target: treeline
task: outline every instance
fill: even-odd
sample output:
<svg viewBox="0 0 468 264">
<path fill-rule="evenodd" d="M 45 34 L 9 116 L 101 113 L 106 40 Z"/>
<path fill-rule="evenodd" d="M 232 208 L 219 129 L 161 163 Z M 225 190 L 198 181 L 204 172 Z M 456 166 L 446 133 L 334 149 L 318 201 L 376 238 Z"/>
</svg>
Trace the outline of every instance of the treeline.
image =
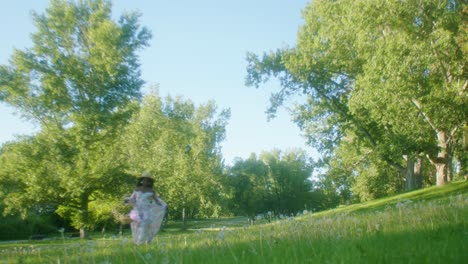
<svg viewBox="0 0 468 264">
<path fill-rule="evenodd" d="M 72 129 L 65 129 L 58 134 L 42 133 L 4 144 L 0 153 L 0 183 L 2 200 L 1 207 L 6 215 L 21 215 L 27 219 L 28 229 L 23 229 L 27 234 L 34 233 L 54 232 L 60 227 L 87 230 L 114 229 L 118 226 L 128 224 L 127 214 L 130 209 L 123 201 L 123 197 L 130 194 L 135 187 L 136 180 L 144 171 L 155 175 L 155 187 L 160 196 L 169 203 L 168 220 L 183 220 L 204 218 L 239 215 L 247 215 L 253 220 L 260 215 L 272 218 L 290 216 L 306 210 L 318 210 L 323 208 L 321 199 L 312 187 L 311 175 L 313 170 L 312 161 L 303 150 L 292 150 L 288 152 L 277 150 L 261 153 L 259 160 L 254 154 L 247 160 L 237 159 L 232 167 L 224 165 L 219 146 L 223 139 L 229 111 L 225 110 L 217 114 L 215 104 L 209 103 L 196 107 L 191 101 L 168 97 L 164 99 L 153 93 L 144 98 L 141 106 L 119 133 L 103 142 L 95 142 L 91 150 L 77 146 L 80 142 L 69 139 L 76 137 Z M 80 164 L 87 156 L 92 156 L 85 167 Z M 8 226 L 20 226 L 16 220 Z"/>
<path fill-rule="evenodd" d="M 3 144 L 0 149 L 0 207 L 7 223 L 15 224 L 6 216 L 22 217 L 32 234 L 60 227 L 79 229 L 82 237 L 86 237 L 86 231 L 126 223 L 124 198 L 134 187 L 136 177 L 147 171 L 155 175 L 157 192 L 169 203 L 168 217 L 185 221 L 190 218 L 216 217 L 234 215 L 277 217 L 294 215 L 305 210 L 314 211 L 335 207 L 341 204 L 363 201 L 430 185 L 439 185 L 467 176 L 468 103 L 466 69 L 468 7 L 461 1 L 313 1 L 304 10 L 305 24 L 299 29 L 297 46 L 266 53 L 261 58 L 254 54 L 248 54 L 247 85 L 258 86 L 272 77 L 279 77 L 283 89 L 271 97 L 270 116 L 289 99 L 298 96 L 304 99 L 294 103 L 292 115 L 312 146 L 320 151 L 322 159 L 314 161 L 302 150 L 277 150 L 256 154 L 245 160 L 239 159 L 229 166 L 224 163 L 220 147 L 230 115 L 228 108 L 219 110 L 214 102 L 197 105 L 180 97 L 161 97 L 155 89 L 143 97 L 137 52 L 148 45 L 152 32 L 138 24 L 138 13 L 125 13 L 117 22 L 111 19 L 111 2 L 102 0 L 79 2 L 53 0 L 44 14 L 32 14 L 38 31 L 32 34 L 33 48 L 14 51 L 9 65 L 0 66 L 0 99 L 37 124 L 40 129 L 37 134 Z"/>
</svg>

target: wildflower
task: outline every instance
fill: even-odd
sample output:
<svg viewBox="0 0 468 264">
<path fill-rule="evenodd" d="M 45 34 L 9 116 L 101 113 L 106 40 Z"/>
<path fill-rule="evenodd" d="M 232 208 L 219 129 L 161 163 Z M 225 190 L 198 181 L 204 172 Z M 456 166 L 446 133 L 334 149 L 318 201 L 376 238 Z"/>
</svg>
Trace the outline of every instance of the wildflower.
<svg viewBox="0 0 468 264">
<path fill-rule="evenodd" d="M 224 225 L 223 227 L 218 234 L 218 240 L 222 241 L 224 240 L 225 232 L 224 232 L 226 228 Z"/>
<path fill-rule="evenodd" d="M 401 209 L 406 207 L 407 205 L 412 203 L 412 200 L 405 200 L 403 201 L 399 201 L 396 205 L 397 208 Z"/>
<path fill-rule="evenodd" d="M 161 264 L 169 264 L 169 260 L 168 260 L 167 256 L 164 256 L 161 261 Z"/>
<path fill-rule="evenodd" d="M 87 243 L 85 249 L 86 252 L 92 253 L 96 251 L 95 247 L 95 243 L 92 241 L 87 241 Z"/>
</svg>

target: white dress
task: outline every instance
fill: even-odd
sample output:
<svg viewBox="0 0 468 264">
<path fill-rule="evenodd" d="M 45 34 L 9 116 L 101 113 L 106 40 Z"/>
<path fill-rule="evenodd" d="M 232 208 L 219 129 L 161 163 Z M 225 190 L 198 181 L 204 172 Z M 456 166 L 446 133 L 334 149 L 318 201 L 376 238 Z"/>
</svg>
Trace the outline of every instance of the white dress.
<svg viewBox="0 0 468 264">
<path fill-rule="evenodd" d="M 132 219 L 131 226 L 132 235 L 136 244 L 149 243 L 151 242 L 159 230 L 166 211 L 167 205 L 160 197 L 154 198 L 154 192 L 148 192 L 134 191 L 127 202 L 134 204 L 134 209 L 129 214 L 130 218 Z"/>
</svg>

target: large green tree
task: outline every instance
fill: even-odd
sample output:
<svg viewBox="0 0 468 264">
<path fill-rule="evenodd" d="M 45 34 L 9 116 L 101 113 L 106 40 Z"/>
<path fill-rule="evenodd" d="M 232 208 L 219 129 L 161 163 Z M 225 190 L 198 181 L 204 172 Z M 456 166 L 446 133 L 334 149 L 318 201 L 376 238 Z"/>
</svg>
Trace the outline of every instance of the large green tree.
<svg viewBox="0 0 468 264">
<path fill-rule="evenodd" d="M 303 150 L 295 149 L 283 152 L 277 149 L 267 152 L 262 152 L 257 159 L 256 155 L 251 155 L 247 160 L 237 159 L 234 165 L 229 169 L 228 184 L 233 195 L 232 207 L 235 213 L 240 213 L 245 214 L 252 219 L 257 215 L 262 214 L 279 217 L 282 215 L 287 216 L 294 215 L 306 209 L 321 208 L 320 202 L 317 198 L 317 193 L 313 191 L 312 178 L 313 164 L 309 158 Z"/>
<path fill-rule="evenodd" d="M 230 210 L 236 215 L 247 215 L 251 221 L 254 221 L 257 215 L 264 214 L 271 210 L 272 198 L 270 190 L 269 192 L 268 167 L 260 160 L 258 160 L 256 155 L 252 154 L 247 160 L 236 159 L 233 165 L 228 170 L 228 174 L 226 183 L 229 187 L 229 191 L 232 193 L 231 197 Z"/>
<path fill-rule="evenodd" d="M 352 136 L 355 147 L 364 151 L 369 148 L 381 160 L 394 168 L 409 181 L 416 167 L 417 161 L 421 154 L 427 154 L 437 170 L 437 185 L 445 183 L 448 174 L 449 146 L 460 133 L 461 129 L 467 118 L 466 73 L 466 52 L 462 52 L 462 46 L 467 39 L 460 26 L 466 24 L 463 11 L 466 6 L 462 1 L 360 1 L 342 0 L 338 1 L 312 1 L 304 11 L 305 24 L 299 29 L 297 46 L 265 54 L 261 59 L 256 55 L 248 54 L 249 61 L 247 83 L 256 86 L 274 76 L 279 77 L 283 88 L 272 96 L 271 114 L 292 95 L 303 94 L 308 98 L 294 109 L 295 120 L 308 136 L 310 143 L 319 148 L 326 157 L 333 157 L 343 138 Z"/>
<path fill-rule="evenodd" d="M 150 172 L 156 176 L 155 184 L 157 191 L 168 203 L 171 217 L 185 220 L 189 217 L 205 217 L 220 216 L 222 212 L 222 202 L 226 193 L 222 184 L 223 166 L 220 145 L 225 136 L 225 127 L 230 114 L 229 110 L 222 110 L 219 114 L 213 101 L 197 106 L 189 100 L 185 100 L 181 97 L 173 98 L 169 96 L 163 99 L 156 92 L 145 96 L 141 109 L 126 130 L 125 140 L 127 144 L 125 150 L 130 172 L 134 174 L 140 174 L 144 172 Z"/>
<path fill-rule="evenodd" d="M 0 100 L 16 108 L 22 115 L 38 124 L 40 131 L 32 140 L 19 143 L 22 148 L 15 151 L 25 167 L 18 166 L 10 172 L 20 180 L 22 188 L 8 194 L 11 208 L 21 209 L 33 207 L 39 202 L 52 200 L 62 214 L 74 219 L 75 227 L 80 228 L 82 237 L 86 236 L 85 231 L 90 225 L 89 203 L 104 193 L 112 192 L 112 186 L 120 182 L 125 177 L 115 141 L 135 109 L 133 103 L 141 98 L 140 88 L 143 84 L 140 75 L 137 51 L 147 45 L 151 35 L 149 31 L 138 24 L 139 13 L 127 13 L 122 15 L 118 21 L 113 21 L 111 17 L 111 2 L 103 0 L 69 1 L 61 0 L 52 0 L 44 14 L 32 13 L 37 30 L 32 35 L 33 47 L 25 50 L 15 50 L 8 66 L 0 66 Z M 16 161 L 8 159 L 9 166 Z"/>
<path fill-rule="evenodd" d="M 413 150 L 426 154 L 435 167 L 437 176 L 436 184 L 441 185 L 450 180 L 452 170 L 450 163 L 454 146 L 461 135 L 463 126 L 468 117 L 468 98 L 467 92 L 468 80 L 466 74 L 466 58 L 459 39 L 468 38 L 460 29 L 467 19 L 463 17 L 463 11 L 467 4 L 462 1 L 426 1 L 401 3 L 389 1 L 382 5 L 359 3 L 353 10 L 354 16 L 347 16 L 350 21 L 347 28 L 355 27 L 356 37 L 361 45 L 356 49 L 365 62 L 360 75 L 356 80 L 356 84 L 350 100 L 352 113 L 368 112 L 370 117 L 386 128 L 391 134 L 396 135 L 390 143 L 397 144 L 399 138 L 407 138 L 401 143 L 413 146 Z M 362 19 L 365 14 L 372 14 L 373 19 Z"/>
<path fill-rule="evenodd" d="M 269 190 L 273 198 L 273 210 L 276 214 L 280 214 L 290 216 L 307 209 L 314 207 L 315 205 L 311 203 L 310 196 L 312 189 L 312 183 L 311 178 L 314 167 L 309 158 L 303 150 L 295 149 L 289 151 L 283 152 L 277 149 L 275 149 L 270 152 L 265 152 L 261 153 L 259 159 L 267 166 L 268 170 Z"/>
</svg>

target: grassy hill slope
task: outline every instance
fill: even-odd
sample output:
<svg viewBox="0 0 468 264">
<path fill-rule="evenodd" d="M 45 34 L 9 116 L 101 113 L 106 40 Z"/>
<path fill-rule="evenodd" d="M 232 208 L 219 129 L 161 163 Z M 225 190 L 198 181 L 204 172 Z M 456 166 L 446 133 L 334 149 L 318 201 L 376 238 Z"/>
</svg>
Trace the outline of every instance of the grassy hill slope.
<svg viewBox="0 0 468 264">
<path fill-rule="evenodd" d="M 373 201 L 263 224 L 250 226 L 239 223 L 239 218 L 195 222 L 196 229 L 184 232 L 163 231 L 151 245 L 133 246 L 129 237 L 105 239 L 95 239 L 91 241 L 53 241 L 31 244 L 1 245 L 0 250 L 0 263 L 207 263 L 393 263 L 468 263 L 468 182 L 455 182 L 442 187 L 433 187 Z"/>
</svg>

